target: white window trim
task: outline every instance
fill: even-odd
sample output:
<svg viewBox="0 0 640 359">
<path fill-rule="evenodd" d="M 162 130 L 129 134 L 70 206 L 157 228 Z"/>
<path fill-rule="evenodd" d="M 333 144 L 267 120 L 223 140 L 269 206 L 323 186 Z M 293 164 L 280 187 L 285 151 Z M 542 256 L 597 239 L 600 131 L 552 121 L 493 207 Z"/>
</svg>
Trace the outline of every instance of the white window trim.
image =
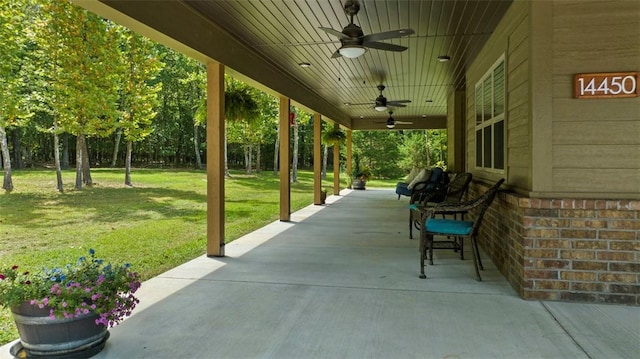
<svg viewBox="0 0 640 359">
<path fill-rule="evenodd" d="M 505 115 L 507 111 L 507 71 L 505 57 L 503 53 L 477 82 L 474 87 L 474 120 L 475 124 L 474 131 L 474 141 L 476 140 L 476 136 L 478 131 L 490 126 L 492 127 L 491 160 L 492 167 L 482 167 L 477 165 L 477 161 L 474 156 L 473 161 L 476 170 L 479 170 L 492 173 L 505 174 L 507 167 L 507 125 Z M 483 86 L 484 81 L 489 77 L 492 76 L 494 71 L 502 62 L 504 65 L 504 82 L 503 86 L 504 90 L 504 108 L 502 113 L 487 120 L 483 120 L 482 123 L 478 124 L 477 119 L 477 108 L 478 104 L 477 99 L 477 92 L 478 86 Z M 493 125 L 503 120 L 503 167 L 505 168 L 499 169 L 493 167 L 495 163 L 495 155 L 493 149 L 493 142 L 495 139 L 495 133 L 493 133 Z M 495 107 L 493 87 L 493 80 L 492 82 L 492 98 L 491 103 L 492 107 L 491 114 L 493 114 L 493 105 Z M 476 152 L 477 150 L 477 143 L 473 143 L 476 145 Z M 485 156 L 483 152 L 481 156 Z M 484 144 L 482 148 L 484 151 Z"/>
</svg>

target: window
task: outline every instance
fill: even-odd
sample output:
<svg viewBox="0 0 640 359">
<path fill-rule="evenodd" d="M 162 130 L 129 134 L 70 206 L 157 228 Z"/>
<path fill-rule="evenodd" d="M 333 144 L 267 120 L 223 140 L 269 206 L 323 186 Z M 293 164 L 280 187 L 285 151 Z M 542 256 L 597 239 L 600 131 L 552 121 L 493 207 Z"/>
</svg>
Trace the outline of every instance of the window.
<svg viewBox="0 0 640 359">
<path fill-rule="evenodd" d="M 483 77 L 475 86 L 476 148 L 476 167 L 487 169 L 504 170 L 505 162 L 505 118 L 504 114 L 505 110 L 505 73 L 504 56 L 502 56 Z"/>
</svg>

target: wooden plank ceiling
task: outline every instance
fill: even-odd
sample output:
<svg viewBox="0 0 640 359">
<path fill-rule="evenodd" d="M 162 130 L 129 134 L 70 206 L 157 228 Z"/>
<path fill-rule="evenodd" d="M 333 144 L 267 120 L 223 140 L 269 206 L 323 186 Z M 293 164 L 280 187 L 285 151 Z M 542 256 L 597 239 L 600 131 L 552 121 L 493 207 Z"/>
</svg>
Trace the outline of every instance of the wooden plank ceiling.
<svg viewBox="0 0 640 359">
<path fill-rule="evenodd" d="M 277 76 L 285 75 L 295 87 L 287 95 L 297 102 L 322 114 L 340 118 L 334 120 L 350 128 L 383 128 L 389 113 L 373 110 L 373 102 L 380 93 L 375 86 L 382 83 L 386 88 L 383 93 L 388 100 L 410 100 L 406 107 L 393 109 L 396 120 L 415 122 L 413 127 L 428 128 L 447 115 L 446 97 L 451 88 L 465 89 L 465 68 L 475 56 L 511 4 L 511 0 L 359 0 L 360 9 L 353 21 L 363 29 L 364 35 L 410 27 L 416 32 L 411 36 L 381 41 L 408 47 L 403 53 L 371 49 L 356 59 L 342 58 L 332 59 L 331 55 L 341 46 L 337 38 L 318 28 L 325 27 L 341 31 L 350 21 L 344 10 L 345 0 L 185 0 L 178 3 L 211 25 L 211 32 L 221 31 L 251 51 L 260 59 L 277 69 L 272 80 L 267 75 L 257 80 L 249 74 L 243 74 L 280 93 L 287 92 L 275 85 Z M 156 8 L 160 11 L 163 1 L 129 1 L 126 7 L 122 1 L 100 0 L 108 5 L 125 12 L 133 18 L 148 16 L 134 11 L 136 7 L 144 7 L 146 12 L 152 14 Z M 247 56 L 226 57 L 220 54 L 224 64 L 240 73 L 247 67 Z M 207 53 L 206 48 L 198 48 L 195 38 L 188 46 L 219 61 L 214 53 Z M 296 96 L 305 91 L 322 101 L 309 101 L 303 96 Z M 156 29 L 175 39 L 180 36 L 165 29 Z M 450 62 L 440 62 L 436 59 L 442 54 L 451 57 Z M 195 31 L 187 27 L 180 30 L 186 32 Z M 300 67 L 300 63 L 309 63 L 310 67 Z M 369 102 L 369 105 L 347 105 Z M 153 21 L 146 21 L 147 25 L 153 27 Z"/>
</svg>

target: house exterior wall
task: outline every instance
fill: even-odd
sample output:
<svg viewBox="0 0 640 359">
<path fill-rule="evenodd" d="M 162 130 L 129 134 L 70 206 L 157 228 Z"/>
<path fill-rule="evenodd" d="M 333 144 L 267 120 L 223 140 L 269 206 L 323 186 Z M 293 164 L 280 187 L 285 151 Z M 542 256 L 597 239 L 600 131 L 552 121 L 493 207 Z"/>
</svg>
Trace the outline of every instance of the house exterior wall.
<svg viewBox="0 0 640 359">
<path fill-rule="evenodd" d="M 573 99 L 573 76 L 578 73 L 640 71 L 640 1 L 520 1 L 516 0 L 467 73 L 466 164 L 475 177 L 468 195 L 477 196 L 501 176 L 508 179 L 486 214 L 479 236 L 479 243 L 518 293 L 525 299 L 619 303 L 640 305 L 640 98 L 614 99 Z M 504 172 L 475 169 L 475 142 L 474 85 L 502 53 L 506 58 L 506 168 Z"/>
<path fill-rule="evenodd" d="M 586 73 L 640 71 L 640 1 L 558 1 L 552 2 L 552 104 L 553 108 L 552 125 L 552 196 L 630 199 L 640 199 L 640 97 L 605 99 L 573 99 L 573 74 Z"/>
<path fill-rule="evenodd" d="M 479 180 L 495 181 L 505 176 L 507 184 L 512 188 L 525 192 L 531 190 L 531 143 L 529 131 L 529 93 L 528 34 L 529 30 L 528 17 L 528 3 L 523 1 L 516 1 L 512 5 L 477 58 L 466 73 L 467 83 L 466 134 L 467 148 L 466 167 L 473 172 L 474 179 Z M 475 137 L 475 95 L 474 86 L 486 72 L 503 54 L 505 56 L 506 88 L 506 108 L 505 113 L 507 130 L 506 153 L 506 171 L 487 171 L 476 169 L 475 160 L 476 156 Z"/>
</svg>

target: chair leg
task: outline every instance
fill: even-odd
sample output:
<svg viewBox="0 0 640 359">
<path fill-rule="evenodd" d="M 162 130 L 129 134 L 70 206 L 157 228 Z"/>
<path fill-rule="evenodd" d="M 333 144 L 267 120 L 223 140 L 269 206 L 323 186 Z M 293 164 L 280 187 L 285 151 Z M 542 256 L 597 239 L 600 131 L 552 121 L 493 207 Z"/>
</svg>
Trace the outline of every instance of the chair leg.
<svg viewBox="0 0 640 359">
<path fill-rule="evenodd" d="M 483 264 L 482 263 L 478 245 L 476 240 L 474 236 L 473 244 L 473 248 L 474 252 L 477 257 L 478 265 L 481 270 L 484 270 Z"/>
<path fill-rule="evenodd" d="M 410 209 L 409 220 L 409 235 L 410 239 L 413 239 L 412 232 L 412 227 L 413 223 L 411 210 Z"/>
<path fill-rule="evenodd" d="M 457 237 L 456 240 L 459 240 L 460 254 L 460 259 L 463 260 L 464 260 L 464 237 Z"/>
<path fill-rule="evenodd" d="M 471 236 L 472 246 L 473 259 L 474 267 L 476 273 L 476 277 L 477 281 L 482 281 L 481 276 L 479 270 L 478 262 L 479 256 L 476 252 L 477 246 L 475 236 Z"/>
<path fill-rule="evenodd" d="M 423 279 L 427 278 L 426 277 L 424 270 L 425 266 L 426 246 L 426 238 L 425 234 L 421 230 L 420 235 L 420 243 L 419 247 L 420 257 L 420 273 L 419 278 Z"/>
<path fill-rule="evenodd" d="M 433 265 L 433 253 L 434 241 L 434 237 L 432 234 L 428 234 L 430 235 L 427 235 L 428 241 L 427 239 L 427 244 L 429 252 L 428 259 L 429 257 L 429 264 L 432 265 Z"/>
</svg>

